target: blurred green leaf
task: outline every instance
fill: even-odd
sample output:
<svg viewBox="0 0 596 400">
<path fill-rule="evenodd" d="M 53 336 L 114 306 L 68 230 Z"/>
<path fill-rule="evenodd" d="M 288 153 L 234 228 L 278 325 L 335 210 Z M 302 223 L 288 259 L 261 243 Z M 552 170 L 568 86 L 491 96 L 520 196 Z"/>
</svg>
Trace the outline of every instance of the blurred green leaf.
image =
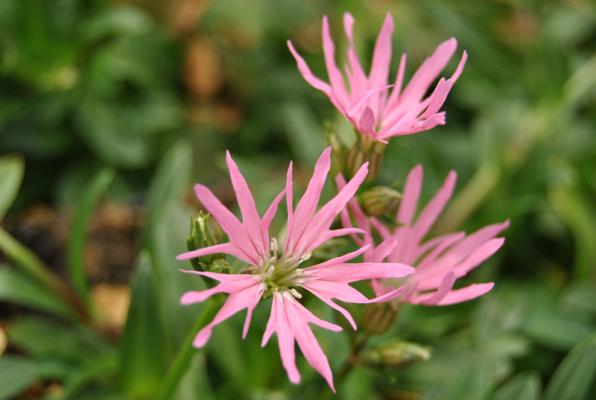
<svg viewBox="0 0 596 400">
<path fill-rule="evenodd" d="M 537 341 L 548 346 L 559 349 L 569 349 L 579 341 L 585 338 L 593 331 L 594 327 L 585 322 L 576 320 L 563 315 L 559 315 L 553 312 L 537 312 L 528 316 L 522 328 L 524 332 Z"/>
<path fill-rule="evenodd" d="M 194 355 L 190 366 L 181 380 L 177 390 L 174 395 L 173 399 L 179 400 L 194 399 L 198 398 L 207 400 L 214 399 L 215 396 L 210 387 L 207 372 L 206 358 L 204 353 L 198 353 Z"/>
<path fill-rule="evenodd" d="M 510 400 L 514 399 L 527 400 L 538 400 L 540 395 L 540 375 L 534 372 L 523 372 L 513 377 L 497 390 L 494 395 L 494 400 Z"/>
<path fill-rule="evenodd" d="M 4 156 L 0 158 L 0 221 L 12 204 L 17 194 L 23 177 L 24 169 L 24 163 L 22 158 L 18 156 Z"/>
<path fill-rule="evenodd" d="M 139 256 L 132 281 L 131 298 L 131 303 L 126 323 L 120 344 L 121 348 L 121 365 L 122 381 L 125 391 L 131 399 L 140 399 L 149 398 L 156 394 L 166 369 L 167 343 L 156 284 L 157 277 L 152 274 L 151 261 L 148 252 L 142 252 Z"/>
<path fill-rule="evenodd" d="M 135 126 L 131 125 L 131 119 L 124 110 L 109 101 L 88 98 L 79 106 L 78 121 L 82 137 L 97 154 L 101 158 L 112 165 L 124 167 L 138 167 L 143 165 L 147 162 L 150 150 L 147 138 Z"/>
<path fill-rule="evenodd" d="M 109 350 L 111 346 L 102 338 L 95 333 L 81 326 L 62 323 L 36 317 L 21 318 L 10 324 L 8 328 L 9 342 L 24 351 L 30 356 L 40 359 L 56 359 L 73 362 L 81 362 L 92 356 Z"/>
<path fill-rule="evenodd" d="M 129 35 L 138 35 L 146 33 L 152 28 L 153 24 L 150 18 L 139 8 L 127 6 L 119 6 L 108 9 L 94 17 L 89 23 L 84 26 L 83 34 L 87 41 L 96 40 L 108 35 L 120 36 Z"/>
<path fill-rule="evenodd" d="M 587 279 L 594 278 L 595 274 L 594 269 L 594 262 L 596 259 L 596 229 L 596 213 L 593 204 L 593 199 L 583 195 L 580 191 L 573 187 L 564 187 L 551 191 L 549 198 L 553 208 L 569 226 L 575 237 L 575 248 L 576 246 L 574 273 L 575 277 L 579 279 Z"/>
<path fill-rule="evenodd" d="M 120 365 L 118 355 L 112 351 L 108 351 L 92 357 L 89 357 L 71 373 L 65 377 L 64 381 L 63 392 L 61 398 L 66 399 L 78 399 L 82 398 L 80 391 L 93 380 L 97 380 L 108 375 L 112 375 L 116 373 Z M 97 399 L 104 399 L 105 393 Z M 124 396 L 118 398 L 124 398 Z"/>
<path fill-rule="evenodd" d="M 282 118 L 285 123 L 287 138 L 294 152 L 300 161 L 307 165 L 314 165 L 320 154 L 321 150 L 324 146 L 324 130 L 316 121 L 314 117 L 305 106 L 300 103 L 289 103 L 282 106 Z"/>
<path fill-rule="evenodd" d="M 147 222 L 147 232 L 155 231 L 162 221 L 161 212 L 173 202 L 180 202 L 189 188 L 190 180 L 190 171 L 192 164 L 192 154 L 190 144 L 185 141 L 181 141 L 174 144 L 165 154 L 152 180 L 147 198 L 147 207 L 149 211 Z"/>
<path fill-rule="evenodd" d="M 148 212 L 145 228 L 143 232 L 143 243 L 150 251 L 153 261 L 153 272 L 159 279 L 159 285 L 161 305 L 167 324 L 170 342 L 174 345 L 180 344 L 192 324 L 194 308 L 187 309 L 180 307 L 179 299 L 183 292 L 193 289 L 199 289 L 203 287 L 201 279 L 191 279 L 178 271 L 186 266 L 176 261 L 175 256 L 185 250 L 189 211 L 183 205 L 184 194 L 190 189 L 190 176 L 192 164 L 192 155 L 190 145 L 185 140 L 174 144 L 165 155 L 161 161 L 151 183 L 147 199 L 147 206 Z"/>
<path fill-rule="evenodd" d="M 36 362 L 22 357 L 10 356 L 5 356 L 0 359 L 0 399 L 13 399 L 19 394 L 38 380 L 41 376 L 39 367 Z"/>
<path fill-rule="evenodd" d="M 593 334 L 578 344 L 573 349 L 565 358 L 558 367 L 546 389 L 544 400 L 578 400 L 587 399 L 594 384 L 596 376 L 596 334 Z"/>
<path fill-rule="evenodd" d="M 70 280 L 78 293 L 88 305 L 89 299 L 89 290 L 86 277 L 86 266 L 84 256 L 87 229 L 97 205 L 99 201 L 110 184 L 114 177 L 114 171 L 110 169 L 103 169 L 97 173 L 84 192 L 78 202 L 78 207 L 75 213 L 74 220 L 71 227 L 70 238 L 68 242 L 67 253 Z"/>
<path fill-rule="evenodd" d="M 5 265 L 0 266 L 0 299 L 2 300 L 56 314 L 68 318 L 73 318 L 73 312 L 63 302 L 45 287 L 41 285 L 19 272 Z"/>
</svg>

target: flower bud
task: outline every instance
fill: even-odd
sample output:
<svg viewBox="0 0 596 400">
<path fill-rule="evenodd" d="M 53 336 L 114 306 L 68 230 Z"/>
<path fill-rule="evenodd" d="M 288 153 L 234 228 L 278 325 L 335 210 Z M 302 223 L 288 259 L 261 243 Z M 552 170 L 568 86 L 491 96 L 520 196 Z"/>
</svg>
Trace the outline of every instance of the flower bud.
<svg viewBox="0 0 596 400">
<path fill-rule="evenodd" d="M 362 353 L 359 357 L 359 361 L 368 366 L 384 366 L 396 368 L 401 368 L 409 365 L 417 361 L 428 360 L 431 355 L 431 348 L 416 343 L 401 341 L 393 341 L 376 348 Z"/>
<path fill-rule="evenodd" d="M 348 153 L 346 162 L 347 164 L 346 169 L 349 176 L 347 177 L 351 177 L 355 174 L 362 164 L 369 161 L 369 173 L 367 179 L 369 181 L 373 181 L 378 174 L 383 153 L 385 149 L 385 144 L 377 141 L 373 138 L 361 135 L 358 135 L 358 139 Z"/>
<path fill-rule="evenodd" d="M 343 174 L 346 167 L 346 147 L 339 136 L 333 124 L 326 122 L 324 127 L 325 131 L 326 138 L 329 145 L 332 149 L 332 166 L 333 176 L 339 173 Z"/>
<path fill-rule="evenodd" d="M 379 335 L 385 333 L 393 324 L 397 316 L 398 310 L 396 305 L 389 302 L 383 303 L 373 303 L 365 305 L 362 321 L 362 325 L 365 332 L 370 335 Z"/>
<path fill-rule="evenodd" d="M 224 238 L 221 229 L 208 213 L 200 211 L 197 217 L 191 217 L 190 233 L 187 239 L 187 248 L 189 251 L 222 243 Z M 206 270 L 216 272 L 222 272 L 229 269 L 229 265 L 225 259 L 225 254 L 213 254 L 189 260 L 196 270 Z"/>
<path fill-rule="evenodd" d="M 376 186 L 364 192 L 361 196 L 361 202 L 364 210 L 368 215 L 378 217 L 382 215 L 391 213 L 395 211 L 401 199 L 402 195 L 398 192 L 388 187 L 382 186 Z"/>
</svg>

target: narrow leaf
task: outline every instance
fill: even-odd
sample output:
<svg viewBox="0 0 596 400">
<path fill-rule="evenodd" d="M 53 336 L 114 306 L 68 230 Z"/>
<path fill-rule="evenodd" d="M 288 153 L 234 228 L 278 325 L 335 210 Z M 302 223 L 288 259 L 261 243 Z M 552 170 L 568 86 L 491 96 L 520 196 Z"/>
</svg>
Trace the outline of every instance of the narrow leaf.
<svg viewBox="0 0 596 400">
<path fill-rule="evenodd" d="M 35 361 L 21 357 L 5 356 L 0 359 L 0 400 L 9 399 L 14 398 L 39 379 L 41 375 L 40 370 Z"/>
<path fill-rule="evenodd" d="M 22 157 L 12 155 L 10 156 L 5 156 L 0 158 L 0 218 L 1 220 L 12 204 L 18 192 L 22 179 L 24 171 L 24 163 Z"/>
<path fill-rule="evenodd" d="M 73 318 L 73 314 L 70 308 L 65 305 L 54 293 L 27 276 L 5 265 L 0 267 L 0 300 L 34 308 L 69 318 Z"/>
<path fill-rule="evenodd" d="M 560 364 L 556 370 L 547 388 L 545 395 L 545 400 L 564 400 L 568 399 L 578 400 L 587 399 L 596 377 L 596 333 L 592 335 L 576 345 Z"/>
<path fill-rule="evenodd" d="M 102 169 L 95 177 L 87 188 L 79 202 L 79 206 L 75 214 L 67 249 L 69 272 L 72 284 L 80 296 L 88 303 L 89 299 L 89 289 L 86 279 L 84 255 L 85 242 L 87 229 L 99 200 L 107 189 L 114 177 L 114 172 L 110 169 Z"/>
<path fill-rule="evenodd" d="M 155 394 L 164 376 L 166 364 L 166 338 L 160 306 L 156 290 L 155 279 L 151 272 L 151 261 L 149 255 L 142 251 L 137 262 L 132 282 L 131 303 L 121 343 L 121 356 L 122 378 L 124 389 L 130 398 L 147 398 Z"/>
<path fill-rule="evenodd" d="M 514 377 L 505 384 L 495 393 L 494 400 L 507 400 L 514 399 L 535 400 L 539 399 L 540 391 L 540 377 L 537 373 L 531 372 L 522 372 Z"/>
</svg>

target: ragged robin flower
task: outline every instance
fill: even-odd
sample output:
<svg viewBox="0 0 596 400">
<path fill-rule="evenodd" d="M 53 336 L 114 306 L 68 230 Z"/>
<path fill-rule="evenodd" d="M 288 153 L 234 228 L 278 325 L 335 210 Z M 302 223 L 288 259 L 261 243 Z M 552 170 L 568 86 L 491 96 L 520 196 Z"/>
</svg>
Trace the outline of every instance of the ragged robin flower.
<svg viewBox="0 0 596 400">
<path fill-rule="evenodd" d="M 404 79 L 406 67 L 406 55 L 402 54 L 394 83 L 388 82 L 392 58 L 392 36 L 394 28 L 392 16 L 388 14 L 376 41 L 369 73 L 365 73 L 356 53 L 353 34 L 354 18 L 347 12 L 343 17 L 344 29 L 348 41 L 347 60 L 345 67 L 345 79 L 335 60 L 335 45 L 331 36 L 328 18 L 323 18 L 322 34 L 323 50 L 329 83 L 325 82 L 314 75 L 305 61 L 297 51 L 290 40 L 288 46 L 297 63 L 299 71 L 305 80 L 313 87 L 324 93 L 335 107 L 351 122 L 354 127 L 364 138 L 385 143 L 391 137 L 412 134 L 428 130 L 445 123 L 445 112 L 440 110 L 453 86 L 461 74 L 467 58 L 465 50 L 453 75 L 447 79 L 441 77 L 429 96 L 424 96 L 457 50 L 457 41 L 452 37 L 438 46 L 431 56 L 427 58 L 413 75 L 408 84 L 404 86 Z"/>
<path fill-rule="evenodd" d="M 360 228 L 331 229 L 332 223 L 355 193 L 367 175 L 367 165 L 363 165 L 357 173 L 329 202 L 316 209 L 330 168 L 332 150 L 328 147 L 318 160 L 306 191 L 294 209 L 293 198 L 292 163 L 288 169 L 285 190 L 277 196 L 262 217 L 258 214 L 251 190 L 228 152 L 227 163 L 242 218 L 241 221 L 221 203 L 208 188 L 200 184 L 195 185 L 195 192 L 200 202 L 216 220 L 227 235 L 228 242 L 198 249 L 179 255 L 178 260 L 185 260 L 221 252 L 234 257 L 246 264 L 242 272 L 233 274 L 226 274 L 198 271 L 184 271 L 191 274 L 197 274 L 220 282 L 215 287 L 200 291 L 186 292 L 181 299 L 182 304 L 199 303 L 218 293 L 228 294 L 227 300 L 211 322 L 199 331 L 194 341 L 195 347 L 202 347 L 207 343 L 215 326 L 240 311 L 247 309 L 243 337 L 247 335 L 253 310 L 265 298 L 272 297 L 271 313 L 261 344 L 266 344 L 272 335 L 276 334 L 282 362 L 291 382 L 298 383 L 300 378 L 295 359 L 295 342 L 315 370 L 322 375 L 333 390 L 333 377 L 327 358 L 309 325 L 313 324 L 330 331 L 339 331 L 342 327 L 318 318 L 300 302 L 305 290 L 345 316 L 355 330 L 356 326 L 348 311 L 335 302 L 364 303 L 388 300 L 400 294 L 398 289 L 371 300 L 349 285 L 353 282 L 372 279 L 401 279 L 414 271 L 411 267 L 398 263 L 372 262 L 348 262 L 366 252 L 369 246 L 365 245 L 350 253 L 310 266 L 306 262 L 317 247 L 338 236 L 364 233 Z M 287 205 L 287 232 L 285 238 L 279 239 L 270 235 L 269 228 L 284 194 Z"/>
<path fill-rule="evenodd" d="M 361 246 L 369 246 L 364 255 L 365 261 L 374 262 L 388 261 L 410 265 L 415 268 L 415 273 L 401 280 L 387 279 L 373 280 L 373 288 L 378 296 L 399 287 L 403 290 L 398 299 L 402 302 L 427 305 L 447 305 L 463 302 L 482 296 L 493 288 L 493 282 L 478 283 L 455 289 L 454 285 L 458 279 L 463 277 L 498 251 L 504 243 L 504 238 L 497 236 L 510 225 L 508 221 L 484 227 L 470 234 L 455 232 L 428 239 L 426 237 L 451 197 L 455 186 L 456 176 L 454 171 L 450 172 L 441 188 L 415 218 L 423 180 L 423 168 L 419 165 L 410 171 L 405 184 L 400 204 L 395 216 L 396 228 L 389 228 L 377 218 L 367 216 L 355 200 L 351 200 L 348 206 L 342 213 L 343 226 L 347 229 L 352 228 L 352 217 L 358 227 L 365 231 L 364 238 L 353 236 L 356 243 Z M 345 186 L 345 180 L 339 175 L 336 183 L 340 189 Z"/>
</svg>

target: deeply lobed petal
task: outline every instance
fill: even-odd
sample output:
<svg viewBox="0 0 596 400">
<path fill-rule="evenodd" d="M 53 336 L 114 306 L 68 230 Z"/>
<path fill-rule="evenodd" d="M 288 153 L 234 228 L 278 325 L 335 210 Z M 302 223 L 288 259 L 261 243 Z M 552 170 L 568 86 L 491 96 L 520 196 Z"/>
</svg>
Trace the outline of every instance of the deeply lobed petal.
<svg viewBox="0 0 596 400">
<path fill-rule="evenodd" d="M 272 302 L 272 310 L 263 339 L 263 345 L 267 343 L 272 334 L 276 333 L 283 366 L 292 382 L 297 384 L 300 380 L 300 375 L 295 363 L 295 355 L 294 342 L 297 342 L 300 349 L 311 366 L 324 377 L 331 389 L 335 392 L 332 374 L 327 358 L 309 326 L 311 323 L 332 331 L 340 331 L 341 327 L 318 318 L 300 304 L 288 292 L 280 293 L 275 291 Z"/>
</svg>

